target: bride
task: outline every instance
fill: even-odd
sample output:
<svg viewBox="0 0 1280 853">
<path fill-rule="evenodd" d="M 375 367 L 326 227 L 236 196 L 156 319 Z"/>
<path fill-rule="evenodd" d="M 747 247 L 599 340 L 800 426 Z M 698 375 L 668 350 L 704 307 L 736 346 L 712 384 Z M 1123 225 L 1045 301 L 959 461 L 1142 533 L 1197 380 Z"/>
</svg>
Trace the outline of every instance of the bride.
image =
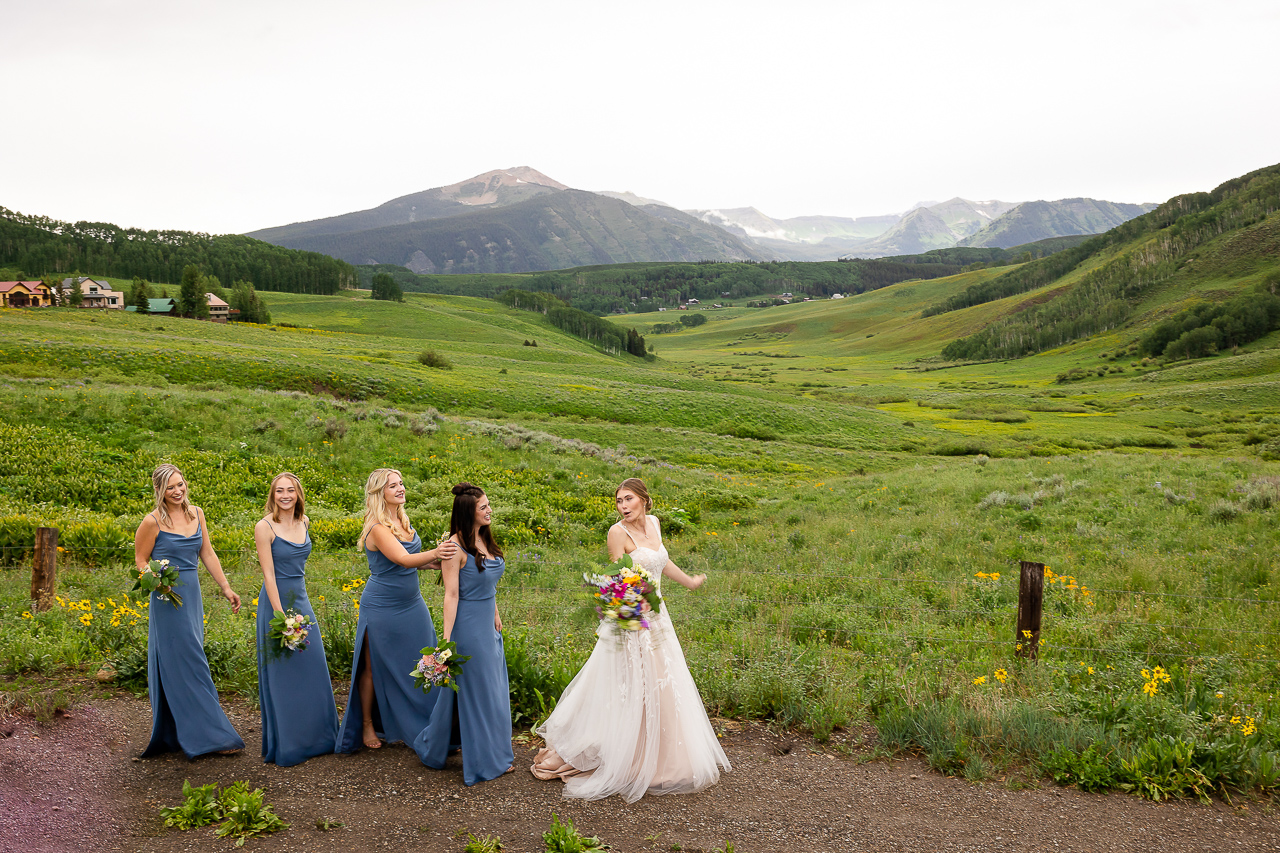
<svg viewBox="0 0 1280 853">
<path fill-rule="evenodd" d="M 602 621 L 596 645 L 587 663 L 571 681 L 546 723 L 535 731 L 547 744 L 537 755 L 531 772 L 539 779 L 563 779 L 567 798 L 600 799 L 617 793 L 630 803 L 646 794 L 691 793 L 716 783 L 720 768 L 732 769 L 713 731 L 664 604 L 647 629 L 620 630 Z M 610 559 L 616 561 L 625 553 L 652 576 L 660 594 L 663 575 L 694 591 L 706 581 L 706 575 L 689 576 L 670 561 L 662 540 L 658 519 L 648 514 L 653 504 L 643 481 L 630 477 L 616 489 L 616 507 L 622 519 L 610 529 L 607 541 Z"/>
</svg>

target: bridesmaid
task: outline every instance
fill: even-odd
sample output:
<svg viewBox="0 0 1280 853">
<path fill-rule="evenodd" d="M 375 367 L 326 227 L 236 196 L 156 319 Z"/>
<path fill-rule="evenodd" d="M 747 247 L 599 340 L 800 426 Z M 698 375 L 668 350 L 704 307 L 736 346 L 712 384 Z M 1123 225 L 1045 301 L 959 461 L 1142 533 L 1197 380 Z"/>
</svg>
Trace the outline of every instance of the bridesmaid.
<svg viewBox="0 0 1280 853">
<path fill-rule="evenodd" d="M 443 561 L 444 599 L 444 638 L 456 642 L 458 655 L 469 655 L 457 679 L 458 692 L 442 689 L 427 729 L 417 736 L 413 746 L 423 764 L 442 770 L 449 750 L 462 745 L 463 781 L 469 786 L 512 772 L 514 762 L 509 687 L 500 616 L 496 603 L 496 587 L 505 570 L 505 561 L 491 531 L 492 508 L 484 491 L 465 481 L 453 487 L 454 501 L 450 523 L 451 539 L 462 551 Z"/>
<path fill-rule="evenodd" d="M 338 724 L 336 708 L 323 642 L 307 594 L 305 582 L 306 561 L 312 551 L 303 487 L 295 475 L 285 471 L 272 479 L 264 510 L 266 516 L 255 525 L 254 534 L 259 562 L 263 572 L 263 585 L 258 597 L 257 638 L 260 702 L 262 721 L 262 753 L 264 762 L 290 767 L 315 756 L 333 753 Z M 308 616 L 312 624 L 307 648 L 290 653 L 283 652 L 268 634 L 273 615 L 290 608 Z"/>
<path fill-rule="evenodd" d="M 203 563 L 236 614 L 240 608 L 240 597 L 230 587 L 211 544 L 203 511 L 189 503 L 187 484 L 180 470 L 172 464 L 160 464 L 152 474 L 155 510 L 144 517 L 135 534 L 135 563 L 141 570 L 152 560 L 168 559 L 180 575 L 174 590 L 182 599 L 181 607 L 151 594 L 148 621 L 148 689 L 153 715 L 152 737 L 142 757 L 180 750 L 190 759 L 209 753 L 233 753 L 245 747 L 220 706 L 203 647 L 203 609 L 198 576 L 198 561 Z"/>
<path fill-rule="evenodd" d="M 421 648 L 437 644 L 435 629 L 418 584 L 417 571 L 439 568 L 440 560 L 453 557 L 457 546 L 450 541 L 426 552 L 405 511 L 406 492 L 400 471 L 384 468 L 372 471 L 365 485 L 366 505 L 364 527 L 358 544 L 365 549 L 371 576 L 362 593 L 354 651 L 350 697 L 334 750 L 342 754 L 381 746 L 380 736 L 389 741 L 410 743 L 428 723 L 438 690 L 426 695 L 414 686 L 410 673 L 421 656 Z"/>
</svg>

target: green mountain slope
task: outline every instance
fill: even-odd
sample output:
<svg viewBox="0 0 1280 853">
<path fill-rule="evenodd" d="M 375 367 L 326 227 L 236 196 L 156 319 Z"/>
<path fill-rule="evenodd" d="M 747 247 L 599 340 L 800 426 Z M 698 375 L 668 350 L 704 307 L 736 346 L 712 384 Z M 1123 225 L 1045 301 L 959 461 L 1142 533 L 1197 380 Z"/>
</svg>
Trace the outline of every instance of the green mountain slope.
<svg viewBox="0 0 1280 853">
<path fill-rule="evenodd" d="M 283 244 L 326 254 L 357 264 L 390 263 L 424 273 L 480 273 L 539 271 L 585 265 L 641 261 L 741 260 L 757 257 L 755 252 L 728 234 L 710 228 L 694 230 L 659 219 L 625 202 L 588 192 L 568 190 L 538 196 L 500 209 L 478 210 L 447 218 L 392 226 L 345 234 L 325 234 L 287 239 Z"/>
<path fill-rule="evenodd" d="M 1147 301 L 1163 293 L 1182 292 L 1210 284 L 1220 294 L 1236 294 L 1241 288 L 1266 281 L 1280 270 L 1280 166 L 1273 166 L 1225 183 L 1211 192 L 1177 196 L 1154 210 L 1071 249 L 1028 264 L 982 284 L 971 286 L 925 309 L 925 316 L 942 314 L 1035 291 L 1031 297 L 1018 300 L 1014 311 L 966 338 L 949 343 L 942 354 L 951 359 L 1010 358 L 1050 349 L 1081 338 L 1136 324 Z"/>
<path fill-rule="evenodd" d="M 958 245 L 965 246 L 1006 248 L 1016 245 L 1054 237 L 1102 233 L 1154 208 L 1154 204 L 1123 204 L 1084 198 L 1074 198 L 1055 201 L 1033 201 L 1020 204 L 1003 214 L 984 228 L 959 241 Z"/>
</svg>

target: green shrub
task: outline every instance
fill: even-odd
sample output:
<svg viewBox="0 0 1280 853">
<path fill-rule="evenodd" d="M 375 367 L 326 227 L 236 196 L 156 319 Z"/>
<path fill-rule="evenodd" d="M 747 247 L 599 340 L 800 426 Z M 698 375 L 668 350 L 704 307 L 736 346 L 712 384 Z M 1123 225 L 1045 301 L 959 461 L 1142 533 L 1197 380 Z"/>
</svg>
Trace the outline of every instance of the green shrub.
<svg viewBox="0 0 1280 853">
<path fill-rule="evenodd" d="M 133 532 L 112 521 L 92 522 L 70 523 L 58 538 L 68 557 L 83 565 L 94 566 L 132 562 Z"/>
<path fill-rule="evenodd" d="M 424 350 L 418 354 L 417 359 L 422 365 L 433 368 L 445 370 L 449 370 L 453 369 L 452 363 L 442 354 L 434 350 Z"/>
<path fill-rule="evenodd" d="M 1102 792 L 1117 786 L 1118 761 L 1111 752 L 1095 743 L 1090 745 L 1081 753 L 1065 748 L 1059 748 L 1043 757 L 1040 762 L 1041 770 L 1059 785 L 1065 786 L 1074 785 L 1084 792 Z"/>
</svg>

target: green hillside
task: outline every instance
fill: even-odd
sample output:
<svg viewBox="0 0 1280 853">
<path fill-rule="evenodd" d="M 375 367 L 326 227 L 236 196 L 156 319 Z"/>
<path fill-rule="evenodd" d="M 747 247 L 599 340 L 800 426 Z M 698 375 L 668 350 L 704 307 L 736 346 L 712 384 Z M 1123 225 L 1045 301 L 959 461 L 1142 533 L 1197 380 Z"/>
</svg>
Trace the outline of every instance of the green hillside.
<svg viewBox="0 0 1280 853">
<path fill-rule="evenodd" d="M 412 521 L 426 539 L 447 526 L 452 483 L 479 482 L 491 498 L 508 568 L 499 588 L 514 715 L 521 726 L 545 714 L 594 643 L 592 620 L 581 617 L 581 576 L 603 559 L 615 485 L 629 475 L 647 480 L 674 560 L 710 580 L 697 594 L 672 586 L 668 600 L 703 701 L 717 718 L 762 719 L 853 747 L 870 720 L 887 750 L 940 756 L 938 768 L 972 778 L 1041 778 L 1096 745 L 1100 789 L 1129 783 L 1120 766 L 1168 742 L 1194 757 L 1212 791 L 1268 791 L 1280 746 L 1280 670 L 1266 638 L 1280 630 L 1275 561 L 1280 545 L 1280 332 L 1197 362 L 1143 362 L 1125 353 L 1134 338 L 1197 300 L 1228 301 L 1253 277 L 1272 243 L 1248 229 L 1198 256 L 1199 278 L 1174 278 L 1138 306 L 1131 326 L 1020 359 L 959 365 L 937 359 L 943 343 L 1000 321 L 1055 286 L 925 317 L 921 309 L 1007 273 L 1003 267 L 901 282 L 838 300 L 702 311 L 703 326 L 651 336 L 657 360 L 607 355 L 529 313 L 476 297 L 409 294 L 404 303 L 374 302 L 361 293 L 271 296 L 272 327 L 70 309 L 0 310 L 0 406 L 8 452 L 0 455 L 0 561 L 26 568 L 36 525 L 60 528 L 59 592 L 75 605 L 32 614 L 27 569 L 0 572 L 0 690 L 8 708 L 41 702 L 44 688 L 99 692 L 92 675 L 109 662 L 119 688 L 143 689 L 147 620 L 113 625 L 137 519 L 149 508 L 148 471 L 162 459 L 181 465 L 234 589 L 251 601 L 262 580 L 250 536 L 272 474 L 288 469 L 303 478 L 315 547 L 306 571 L 333 676 L 349 677 L 365 558 L 356 552 L 363 477 L 379 465 L 403 471 Z M 252 617 L 234 614 L 205 586 L 207 652 L 219 690 L 257 695 Z M 1020 560 L 1049 564 L 1038 663 L 1018 658 L 1012 639 Z M 426 577 L 421 590 L 438 615 L 443 590 Z"/>
</svg>

